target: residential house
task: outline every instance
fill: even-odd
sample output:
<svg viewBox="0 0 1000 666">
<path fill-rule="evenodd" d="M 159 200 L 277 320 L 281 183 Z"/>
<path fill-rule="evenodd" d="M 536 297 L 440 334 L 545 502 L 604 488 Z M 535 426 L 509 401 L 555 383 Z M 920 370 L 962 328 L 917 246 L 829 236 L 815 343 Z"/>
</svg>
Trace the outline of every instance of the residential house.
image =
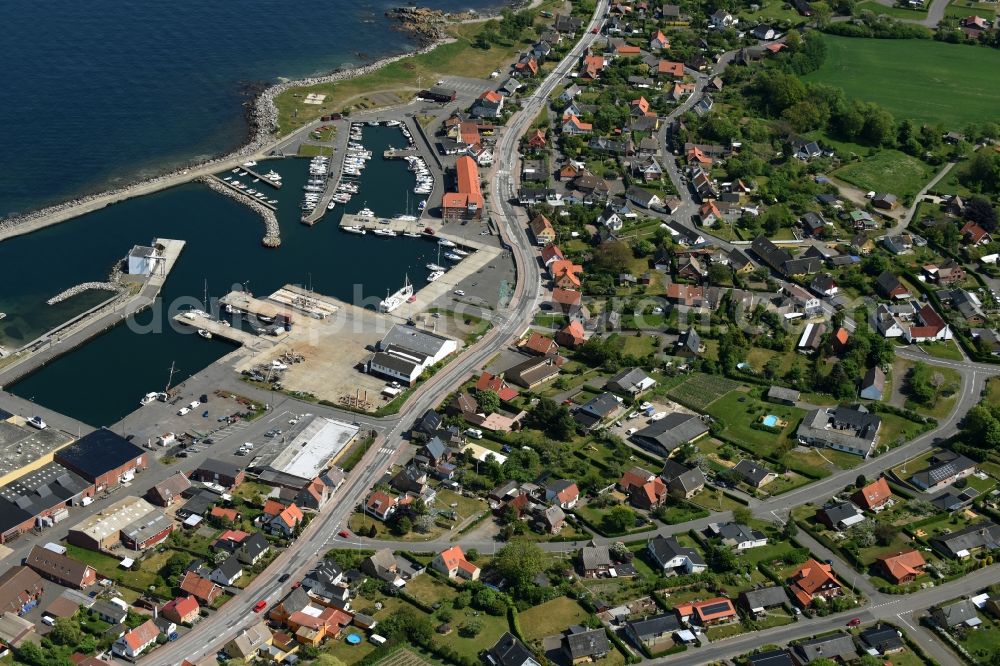
<svg viewBox="0 0 1000 666">
<path fill-rule="evenodd" d="M 534 237 L 537 244 L 542 246 L 553 243 L 556 238 L 556 232 L 550 221 L 544 215 L 538 214 L 530 222 L 529 227 Z"/>
<path fill-rule="evenodd" d="M 861 382 L 859 394 L 862 399 L 881 401 L 882 400 L 885 387 L 885 374 L 877 365 L 867 370 Z"/>
<path fill-rule="evenodd" d="M 894 210 L 898 204 L 897 198 L 894 194 L 888 193 L 877 193 L 872 199 L 872 205 L 876 208 L 887 210 Z"/>
<path fill-rule="evenodd" d="M 635 645 L 652 650 L 672 640 L 673 636 L 683 628 L 675 612 L 663 614 L 637 620 L 631 620 L 626 623 L 626 633 Z"/>
<path fill-rule="evenodd" d="M 708 627 L 738 620 L 736 609 L 731 600 L 725 597 L 717 597 L 702 601 L 684 602 L 676 605 L 674 609 L 682 622 L 691 626 Z"/>
<path fill-rule="evenodd" d="M 814 559 L 810 559 L 794 572 L 789 581 L 789 589 L 795 599 L 801 606 L 806 607 L 810 606 L 814 599 L 821 597 L 829 599 L 843 594 L 842 586 L 833 573 L 831 566 L 817 561 Z"/>
<path fill-rule="evenodd" d="M 656 32 L 650 40 L 649 45 L 649 49 L 653 51 L 670 49 L 670 43 L 668 39 L 661 30 L 657 30 Z"/>
<path fill-rule="evenodd" d="M 875 481 L 864 486 L 851 496 L 852 501 L 862 509 L 877 513 L 884 509 L 892 506 L 894 502 L 891 490 L 885 477 L 880 477 Z"/>
<path fill-rule="evenodd" d="M 277 534 L 290 539 L 294 534 L 297 527 L 301 524 L 304 519 L 304 515 L 299 507 L 293 503 L 283 509 L 264 523 L 271 534 Z"/>
<path fill-rule="evenodd" d="M 949 325 L 930 305 L 926 304 L 917 311 L 915 323 L 904 330 L 903 338 L 909 343 L 913 343 L 939 341 L 952 339 L 953 335 Z"/>
<path fill-rule="evenodd" d="M 611 649 L 605 628 L 587 629 L 578 625 L 574 625 L 565 632 L 562 641 L 562 647 L 572 664 L 596 661 L 607 656 Z"/>
<path fill-rule="evenodd" d="M 673 536 L 667 537 L 658 534 L 647 542 L 647 550 L 651 557 L 663 571 L 689 574 L 694 573 L 700 573 L 706 570 L 707 566 L 700 554 L 694 549 L 681 546 Z"/>
<path fill-rule="evenodd" d="M 673 412 L 653 422 L 634 433 L 631 438 L 635 443 L 658 455 L 667 456 L 674 450 L 688 443 L 695 441 L 708 433 L 709 429 L 699 415 L 677 412 Z"/>
<path fill-rule="evenodd" d="M 613 562 L 610 553 L 609 547 L 605 545 L 595 545 L 593 546 L 584 546 L 581 550 L 580 560 L 581 566 L 581 570 L 584 576 L 590 578 L 597 578 L 608 574 L 613 567 Z"/>
<path fill-rule="evenodd" d="M 525 341 L 520 344 L 520 348 L 524 351 L 537 356 L 543 356 L 554 355 L 558 353 L 559 346 L 553 339 L 536 332 L 533 332 Z"/>
<path fill-rule="evenodd" d="M 840 406 L 834 409 L 817 409 L 807 412 L 796 432 L 799 443 L 827 447 L 865 457 L 870 456 L 878 441 L 878 434 L 882 423 L 880 418 L 860 405 L 855 408 Z"/>
<path fill-rule="evenodd" d="M 771 386 L 766 394 L 766 398 L 771 402 L 790 406 L 794 406 L 799 400 L 801 395 L 799 391 L 779 386 Z"/>
<path fill-rule="evenodd" d="M 541 666 L 524 644 L 510 633 L 506 632 L 500 638 L 486 653 L 486 660 L 490 666 Z"/>
<path fill-rule="evenodd" d="M 960 479 L 966 478 L 977 471 L 977 466 L 974 461 L 962 455 L 947 450 L 935 455 L 929 460 L 930 466 L 910 476 L 908 482 L 924 492 L 935 492 L 942 489 Z"/>
<path fill-rule="evenodd" d="M 178 624 L 191 624 L 198 619 L 200 607 L 196 598 L 190 595 L 175 598 L 165 604 L 160 611 L 163 617 Z"/>
<path fill-rule="evenodd" d="M 942 629 L 951 630 L 964 626 L 970 628 L 978 626 L 983 623 L 978 616 L 976 607 L 969 599 L 963 599 L 946 606 L 938 606 L 931 609 L 929 615 L 931 622 Z"/>
<path fill-rule="evenodd" d="M 133 629 L 127 632 L 112 645 L 112 649 L 115 654 L 134 661 L 148 648 L 154 645 L 161 631 L 152 620 L 148 620 Z"/>
<path fill-rule="evenodd" d="M 163 507 L 167 507 L 182 499 L 182 493 L 191 488 L 191 484 L 187 477 L 179 471 L 164 480 L 152 486 L 146 493 L 146 498 L 153 504 Z"/>
<path fill-rule="evenodd" d="M 845 529 L 864 521 L 865 519 L 864 515 L 859 508 L 849 501 L 847 502 L 835 502 L 824 507 L 819 510 L 816 515 L 817 519 L 830 529 L 838 531 Z"/>
<path fill-rule="evenodd" d="M 504 103 L 506 98 L 498 92 L 494 91 L 485 91 L 479 96 L 470 109 L 470 114 L 476 118 L 498 118 L 502 115 Z"/>
<path fill-rule="evenodd" d="M 573 417 L 578 426 L 586 430 L 592 430 L 609 421 L 624 410 L 623 403 L 621 398 L 609 392 L 604 392 L 592 398 L 574 411 Z"/>
<path fill-rule="evenodd" d="M 965 278 L 963 266 L 951 258 L 937 264 L 928 264 L 923 266 L 922 271 L 928 281 L 934 282 L 940 286 L 950 286 L 962 282 Z"/>
<path fill-rule="evenodd" d="M 986 522 L 975 524 L 948 534 L 935 537 L 930 539 L 930 546 L 941 554 L 952 559 L 965 559 L 977 552 L 993 550 L 1000 548 L 1000 526 L 986 520 Z"/>
<path fill-rule="evenodd" d="M 574 136 L 592 133 L 593 128 L 592 124 L 583 122 L 575 115 L 570 115 L 569 117 L 563 120 L 561 127 L 562 133 L 570 136 Z"/>
<path fill-rule="evenodd" d="M 832 298 L 839 293 L 839 288 L 836 282 L 829 273 L 818 273 L 809 285 L 813 292 L 824 298 Z"/>
<path fill-rule="evenodd" d="M 878 556 L 873 566 L 882 577 L 896 585 L 904 585 L 912 582 L 923 573 L 926 562 L 918 550 L 909 549 L 890 554 Z"/>
<path fill-rule="evenodd" d="M 860 633 L 858 637 L 862 647 L 867 653 L 883 656 L 887 656 L 901 652 L 905 649 L 905 645 L 898 629 L 889 625 L 877 624 Z"/>
<path fill-rule="evenodd" d="M 66 555 L 35 544 L 22 563 L 45 579 L 55 582 L 62 586 L 80 590 L 85 589 L 96 582 L 96 571 L 93 567 Z"/>
<path fill-rule="evenodd" d="M 722 544 L 737 551 L 742 551 L 767 545 L 767 537 L 761 532 L 743 524 L 732 522 L 725 523 L 710 523 L 706 531 L 709 537 L 720 539 Z"/>
<path fill-rule="evenodd" d="M 732 469 L 733 473 L 743 482 L 753 488 L 760 489 L 777 478 L 777 474 L 750 459 L 743 459 L 736 464 Z"/>
<path fill-rule="evenodd" d="M 774 649 L 750 655 L 747 658 L 747 666 L 797 666 L 791 657 L 791 653 L 786 650 L 778 649 Z"/>
<path fill-rule="evenodd" d="M 575 481 L 560 479 L 548 483 L 545 488 L 545 500 L 554 504 L 565 510 L 570 510 L 574 508 L 579 500 L 579 489 Z"/>
<path fill-rule="evenodd" d="M 385 522 L 395 513 L 398 503 L 398 498 L 388 494 L 380 490 L 375 490 L 368 496 L 365 506 L 365 513 L 372 516 L 381 521 Z"/>
<path fill-rule="evenodd" d="M 237 556 L 232 555 L 214 568 L 209 575 L 209 579 L 219 585 L 226 587 L 234 585 L 237 580 L 242 577 L 244 572 L 243 565 Z"/>
<path fill-rule="evenodd" d="M 452 579 L 478 580 L 480 573 L 480 568 L 468 561 L 461 547 L 456 545 L 441 552 L 431 561 L 430 566 Z"/>
<path fill-rule="evenodd" d="M 626 199 L 636 204 L 645 208 L 654 210 L 662 207 L 663 201 L 656 193 L 640 188 L 633 186 L 629 186 L 626 191 Z"/>
<path fill-rule="evenodd" d="M 858 655 L 856 646 L 851 635 L 839 632 L 799 642 L 792 649 L 792 657 L 796 664 L 803 666 L 819 659 L 831 660 L 842 663 L 847 663 L 856 659 Z"/>
<path fill-rule="evenodd" d="M 250 663 L 258 657 L 263 649 L 270 645 L 273 641 L 272 633 L 263 620 L 259 620 L 258 622 L 242 630 L 225 645 L 225 652 L 232 659 L 240 659 Z"/>
<path fill-rule="evenodd" d="M 969 221 L 961 228 L 960 232 L 964 240 L 968 245 L 977 246 L 987 244 L 992 242 L 992 237 L 986 230 L 977 223 Z"/>
<path fill-rule="evenodd" d="M 788 604 L 790 600 L 786 591 L 783 586 L 773 585 L 773 586 L 741 592 L 739 596 L 739 604 L 746 610 L 755 616 L 760 616 L 766 614 L 767 609 Z"/>
<path fill-rule="evenodd" d="M 188 570 L 184 575 L 179 585 L 181 591 L 193 596 L 203 605 L 210 606 L 218 596 L 222 594 L 223 590 L 221 586 L 211 580 L 200 575 L 197 572 Z"/>
<path fill-rule="evenodd" d="M 724 10 L 720 9 L 713 13 L 709 18 L 709 27 L 720 30 L 734 26 L 739 20 L 731 14 Z"/>
<path fill-rule="evenodd" d="M 556 355 L 549 355 L 528 359 L 508 369 L 504 375 L 512 382 L 522 387 L 530 390 L 558 376 L 560 372 L 560 364 Z"/>
<path fill-rule="evenodd" d="M 642 370 L 638 368 L 627 368 L 609 378 L 605 384 L 606 389 L 617 393 L 631 397 L 635 397 L 650 389 L 656 385 L 656 381 Z"/>
<path fill-rule="evenodd" d="M 270 549 L 270 545 L 266 538 L 260 533 L 253 533 L 243 540 L 236 552 L 236 556 L 240 562 L 248 566 L 253 566 L 267 555 Z"/>
</svg>

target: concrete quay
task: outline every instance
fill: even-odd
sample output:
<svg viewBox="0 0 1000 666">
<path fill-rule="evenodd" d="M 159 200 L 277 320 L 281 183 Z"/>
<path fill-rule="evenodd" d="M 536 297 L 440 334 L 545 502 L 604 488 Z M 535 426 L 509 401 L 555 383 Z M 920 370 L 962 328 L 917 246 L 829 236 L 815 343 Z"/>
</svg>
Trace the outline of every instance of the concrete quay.
<svg viewBox="0 0 1000 666">
<path fill-rule="evenodd" d="M 419 219 L 414 221 L 382 218 L 344 213 L 339 224 L 341 228 L 355 227 L 370 231 L 381 229 L 393 231 L 398 235 L 404 233 L 417 234 L 431 236 L 423 233 L 427 225 Z"/>
<path fill-rule="evenodd" d="M 239 168 L 252 176 L 260 180 L 260 182 L 264 183 L 276 189 L 281 189 L 282 185 L 281 181 L 274 181 L 268 178 L 251 168 L 244 165 Z"/>
<path fill-rule="evenodd" d="M 150 306 L 155 300 L 185 245 L 184 240 L 154 239 L 154 245 L 163 246 L 163 260 L 156 271 L 145 280 L 139 290 L 132 296 L 117 295 L 40 336 L 11 355 L 19 358 L 0 369 L 0 388 L 20 379 L 109 329 L 120 324 L 128 318 Z"/>
<path fill-rule="evenodd" d="M 221 322 L 191 311 L 174 315 L 174 321 L 189 327 L 206 331 L 216 338 L 224 339 L 242 346 L 251 347 L 263 342 L 268 346 L 273 346 L 275 342 L 264 337 L 253 334 L 232 326 L 227 326 Z M 282 336 L 275 336 L 275 341 L 280 340 Z"/>
</svg>

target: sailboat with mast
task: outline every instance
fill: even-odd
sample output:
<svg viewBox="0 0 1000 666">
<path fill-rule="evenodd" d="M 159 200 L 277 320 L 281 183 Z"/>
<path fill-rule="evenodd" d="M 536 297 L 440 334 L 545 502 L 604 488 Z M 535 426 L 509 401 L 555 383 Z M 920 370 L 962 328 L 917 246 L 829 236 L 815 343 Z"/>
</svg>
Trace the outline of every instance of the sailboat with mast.
<svg viewBox="0 0 1000 666">
<path fill-rule="evenodd" d="M 387 297 L 379 302 L 379 312 L 386 313 L 390 313 L 404 303 L 413 295 L 413 285 L 409 282 L 407 274 L 404 279 L 404 285 L 394 293 L 390 295 L 387 292 Z"/>
</svg>

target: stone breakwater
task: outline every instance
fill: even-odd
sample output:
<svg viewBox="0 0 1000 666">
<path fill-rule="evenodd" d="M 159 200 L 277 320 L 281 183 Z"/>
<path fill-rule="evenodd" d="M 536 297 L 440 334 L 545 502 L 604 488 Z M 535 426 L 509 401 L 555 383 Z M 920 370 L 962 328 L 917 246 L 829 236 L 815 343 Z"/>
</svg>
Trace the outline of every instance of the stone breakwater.
<svg viewBox="0 0 1000 666">
<path fill-rule="evenodd" d="M 220 183 L 215 178 L 204 177 L 199 179 L 214 191 L 245 205 L 263 218 L 265 227 L 265 234 L 262 240 L 262 244 L 267 247 L 277 247 L 281 244 L 279 227 L 276 215 L 273 211 L 259 202 Z"/>
<path fill-rule="evenodd" d="M 234 161 L 266 153 L 280 141 L 275 135 L 278 129 L 278 111 L 274 100 L 279 95 L 292 88 L 313 86 L 337 82 L 365 75 L 405 58 L 429 52 L 438 46 L 455 40 L 449 38 L 437 40 L 415 51 L 384 58 L 360 67 L 334 71 L 326 75 L 287 81 L 270 86 L 257 97 L 247 114 L 250 125 L 248 141 L 238 149 L 228 154 L 176 169 L 168 173 L 137 181 L 121 187 L 80 197 L 30 212 L 0 219 L 0 239 L 18 233 L 23 233 L 68 219 L 85 212 L 88 205 L 95 204 L 91 209 L 140 195 L 168 188 L 194 179 L 216 166 L 220 169 L 231 166 Z"/>
<path fill-rule="evenodd" d="M 110 282 L 88 282 L 77 285 L 66 290 L 47 300 L 46 303 L 51 306 L 62 302 L 72 297 L 89 290 L 101 290 L 116 293 L 120 293 L 124 290 L 120 285 Z"/>
</svg>

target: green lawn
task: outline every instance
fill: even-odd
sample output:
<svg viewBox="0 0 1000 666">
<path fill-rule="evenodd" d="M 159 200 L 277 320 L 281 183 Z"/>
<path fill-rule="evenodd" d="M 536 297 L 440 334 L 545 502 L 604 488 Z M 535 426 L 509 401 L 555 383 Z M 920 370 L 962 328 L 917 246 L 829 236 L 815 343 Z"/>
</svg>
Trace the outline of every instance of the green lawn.
<svg viewBox="0 0 1000 666">
<path fill-rule="evenodd" d="M 919 348 L 924 351 L 929 355 L 933 357 L 945 360 L 963 361 L 963 357 L 961 352 L 957 345 L 954 341 L 943 341 L 941 342 L 918 344 Z"/>
<path fill-rule="evenodd" d="M 436 635 L 434 640 L 449 646 L 460 654 L 474 660 L 478 659 L 479 652 L 495 644 L 502 634 L 506 633 L 510 629 L 505 615 L 501 616 L 494 616 L 468 608 L 454 611 L 450 624 L 454 629 L 446 636 Z M 460 636 L 460 630 L 463 625 L 471 622 L 479 622 L 482 628 L 477 636 L 468 638 Z"/>
<path fill-rule="evenodd" d="M 914 197 L 932 177 L 934 172 L 933 168 L 918 159 L 895 150 L 885 149 L 872 156 L 863 158 L 862 161 L 849 163 L 833 172 L 832 175 L 863 190 L 894 193 L 903 202 Z"/>
<path fill-rule="evenodd" d="M 430 606 L 453 598 L 456 594 L 455 590 L 432 575 L 426 574 L 414 577 L 404 588 L 405 592 L 422 602 Z"/>
<path fill-rule="evenodd" d="M 715 375 L 699 374 L 692 375 L 683 382 L 667 392 L 668 396 L 678 402 L 697 411 L 704 411 L 717 400 L 740 386 L 740 383 Z"/>
<path fill-rule="evenodd" d="M 865 10 L 871 11 L 877 15 L 884 15 L 908 21 L 920 21 L 926 18 L 927 14 L 926 8 L 913 9 L 895 6 L 891 7 L 887 7 L 871 0 L 867 0 L 856 5 L 856 11 L 859 12 Z"/>
<path fill-rule="evenodd" d="M 943 123 L 947 129 L 960 129 L 968 123 L 995 120 L 1000 109 L 1000 87 L 995 85 L 996 73 L 1000 67 L 1000 52 L 973 46 L 949 44 L 927 40 L 899 40 L 859 39 L 826 35 L 827 58 L 819 70 L 807 76 L 805 80 L 830 84 L 843 89 L 848 96 L 881 104 L 897 118 L 910 118 L 920 122 Z"/>
<path fill-rule="evenodd" d="M 707 412 L 725 425 L 722 435 L 762 456 L 770 455 L 784 440 L 792 434 L 805 412 L 799 408 L 761 402 L 743 391 L 737 390 L 729 393 L 712 403 Z M 751 427 L 760 417 L 771 414 L 787 422 L 779 434 L 768 431 L 755 429 Z"/>
<path fill-rule="evenodd" d="M 985 664 L 990 662 L 990 655 L 996 654 L 1000 650 L 997 646 L 1000 641 L 1000 624 L 986 613 L 980 613 L 979 616 L 984 623 L 974 630 L 967 630 L 962 633 L 962 637 L 959 641 L 964 648 L 968 651 L 976 662 Z"/>
<path fill-rule="evenodd" d="M 577 602 L 566 597 L 558 597 L 547 602 L 519 613 L 519 622 L 525 640 L 530 641 L 539 639 L 562 632 L 568 627 L 575 624 L 580 624 L 587 618 L 588 614 Z"/>
<path fill-rule="evenodd" d="M 688 501 L 711 511 L 730 511 L 744 506 L 744 505 L 724 495 L 722 491 L 713 487 L 706 486 L 704 489 L 689 499 Z"/>
<path fill-rule="evenodd" d="M 976 15 L 992 21 L 996 13 L 996 3 L 990 2 L 977 2 L 970 0 L 956 0 L 950 3 L 946 9 L 945 16 L 953 18 L 959 18 Z"/>
</svg>

